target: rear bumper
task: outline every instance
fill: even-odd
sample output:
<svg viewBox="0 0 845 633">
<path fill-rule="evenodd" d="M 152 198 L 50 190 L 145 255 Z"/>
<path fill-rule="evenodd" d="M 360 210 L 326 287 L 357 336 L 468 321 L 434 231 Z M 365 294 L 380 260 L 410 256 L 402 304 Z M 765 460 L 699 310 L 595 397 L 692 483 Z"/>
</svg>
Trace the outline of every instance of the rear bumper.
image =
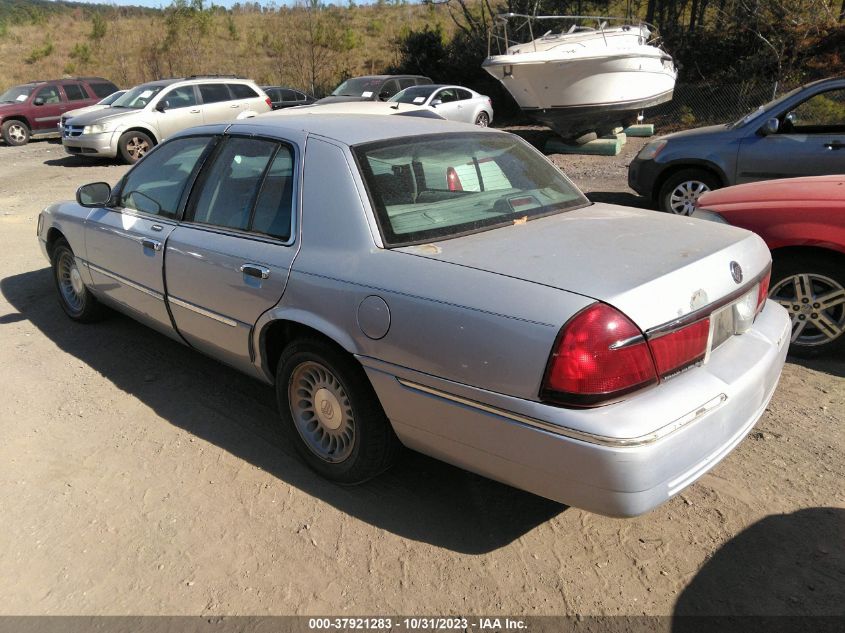
<svg viewBox="0 0 845 633">
<path fill-rule="evenodd" d="M 66 152 L 75 155 L 81 155 L 107 157 L 112 158 L 117 156 L 117 134 L 110 132 L 109 133 L 81 135 L 76 137 L 62 137 L 62 143 Z"/>
<path fill-rule="evenodd" d="M 770 302 L 751 331 L 724 344 L 705 366 L 694 368 L 661 385 L 617 404 L 590 410 L 574 411 L 506 397 L 402 370 L 390 372 L 379 362 L 361 359 L 400 440 L 409 447 L 464 468 L 542 496 L 597 513 L 614 516 L 633 516 L 645 513 L 677 494 L 712 468 L 741 441 L 764 412 L 779 379 L 789 343 L 790 320 L 784 309 Z M 590 418 L 606 427 L 608 416 L 619 421 L 619 427 L 631 429 L 631 418 L 636 418 L 642 432 L 620 437 L 597 436 L 590 433 Z"/>
</svg>

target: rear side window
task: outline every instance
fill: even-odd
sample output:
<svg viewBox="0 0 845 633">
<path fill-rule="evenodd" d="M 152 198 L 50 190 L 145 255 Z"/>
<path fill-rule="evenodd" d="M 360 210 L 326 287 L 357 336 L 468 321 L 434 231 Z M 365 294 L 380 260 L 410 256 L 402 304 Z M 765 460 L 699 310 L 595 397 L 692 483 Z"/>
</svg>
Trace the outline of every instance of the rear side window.
<svg viewBox="0 0 845 633">
<path fill-rule="evenodd" d="M 298 91 L 294 91 L 297 101 L 307 101 L 308 99 L 307 95 Z"/>
<path fill-rule="evenodd" d="M 89 98 L 85 91 L 83 89 L 81 85 L 77 84 L 64 84 L 63 86 L 66 96 L 69 101 L 84 100 Z"/>
<path fill-rule="evenodd" d="M 189 219 L 199 223 L 245 231 L 254 231 L 286 240 L 290 235 L 292 199 L 293 167 L 292 153 L 289 147 L 272 141 L 250 138 L 231 137 L 218 152 L 213 164 L 205 176 L 198 195 L 192 205 L 192 211 Z"/>
<path fill-rule="evenodd" d="M 110 95 L 119 90 L 117 86 L 109 82 L 103 83 L 94 83 L 88 84 L 90 88 L 98 98 L 103 98 Z"/>
<path fill-rule="evenodd" d="M 456 91 L 458 95 L 459 100 L 464 100 L 472 98 L 472 95 L 469 91 L 461 89 L 457 89 Z"/>
<path fill-rule="evenodd" d="M 227 101 L 231 99 L 229 91 L 225 84 L 200 84 L 199 87 L 203 103 L 207 104 L 211 103 Z"/>
<path fill-rule="evenodd" d="M 285 102 L 290 102 L 297 101 L 296 95 L 294 91 L 290 89 L 280 89 L 281 96 L 281 100 Z"/>
<path fill-rule="evenodd" d="M 244 84 L 228 84 L 229 88 L 235 99 L 246 99 L 258 97 L 258 93 L 250 87 Z"/>
<path fill-rule="evenodd" d="M 390 247 L 447 238 L 560 212 L 588 204 L 587 199 L 562 173 L 518 138 L 502 134 L 478 134 L 469 133 L 410 137 L 357 146 L 354 151 L 372 201 L 384 240 Z"/>
<path fill-rule="evenodd" d="M 169 218 L 175 218 L 179 209 L 179 204 L 188 182 L 211 139 L 207 137 L 197 137 L 179 138 L 161 145 L 129 172 L 120 193 L 119 206 Z"/>
</svg>

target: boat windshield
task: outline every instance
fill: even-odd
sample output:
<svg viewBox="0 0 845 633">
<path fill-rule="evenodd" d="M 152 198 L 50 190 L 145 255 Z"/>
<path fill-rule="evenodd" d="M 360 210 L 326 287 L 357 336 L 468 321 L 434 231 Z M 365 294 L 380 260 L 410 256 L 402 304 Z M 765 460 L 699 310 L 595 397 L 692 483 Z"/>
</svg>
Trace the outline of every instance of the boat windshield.
<svg viewBox="0 0 845 633">
<path fill-rule="evenodd" d="M 166 86 L 162 85 L 153 85 L 147 84 L 132 89 L 112 103 L 112 107 L 119 108 L 142 109 L 148 105 L 155 95 L 162 91 Z"/>
<path fill-rule="evenodd" d="M 387 101 L 411 104 L 423 104 L 438 87 L 425 84 L 424 86 L 413 86 L 401 91 Z"/>
<path fill-rule="evenodd" d="M 353 78 L 345 81 L 332 92 L 332 96 L 371 97 L 378 94 L 379 89 L 383 82 L 383 79 L 377 78 Z"/>
<path fill-rule="evenodd" d="M 27 100 L 34 90 L 36 86 L 17 86 L 5 91 L 0 97 L 0 103 L 7 103 L 22 102 Z"/>
<path fill-rule="evenodd" d="M 452 238 L 564 212 L 590 204 L 586 197 L 556 168 L 524 141 L 509 134 L 469 132 L 406 137 L 356 146 L 354 152 L 372 201 L 385 244 L 391 248 Z"/>
<path fill-rule="evenodd" d="M 800 91 L 803 87 L 799 87 L 751 111 L 735 122 L 726 124 L 729 129 L 733 129 L 744 125 L 765 112 L 775 109 L 782 103 Z"/>
</svg>

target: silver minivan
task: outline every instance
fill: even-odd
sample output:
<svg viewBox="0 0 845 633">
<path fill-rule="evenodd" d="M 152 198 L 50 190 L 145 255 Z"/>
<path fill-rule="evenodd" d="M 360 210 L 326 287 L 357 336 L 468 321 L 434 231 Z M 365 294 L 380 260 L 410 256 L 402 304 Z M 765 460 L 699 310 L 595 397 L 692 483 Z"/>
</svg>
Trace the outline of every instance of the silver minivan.
<svg viewBox="0 0 845 633">
<path fill-rule="evenodd" d="M 187 78 L 153 81 L 133 88 L 107 108 L 68 119 L 62 133 L 62 143 L 67 153 L 80 156 L 113 158 L 118 157 L 128 163 L 136 162 L 153 147 L 181 130 L 198 125 L 218 123 L 254 116 L 271 110 L 271 100 L 253 81 L 244 78 L 213 76 L 192 76 Z"/>
</svg>

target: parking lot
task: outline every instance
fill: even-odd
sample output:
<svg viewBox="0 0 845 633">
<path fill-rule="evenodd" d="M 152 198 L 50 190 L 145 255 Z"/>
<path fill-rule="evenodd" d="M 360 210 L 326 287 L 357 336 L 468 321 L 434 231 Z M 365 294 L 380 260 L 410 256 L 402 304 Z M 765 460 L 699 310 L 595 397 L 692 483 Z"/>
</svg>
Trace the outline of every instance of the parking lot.
<svg viewBox="0 0 845 633">
<path fill-rule="evenodd" d="M 93 327 L 71 323 L 57 305 L 51 274 L 35 238 L 37 212 L 52 201 L 72 198 L 77 185 L 97 181 L 116 182 L 127 168 L 110 162 L 87 162 L 66 155 L 58 141 L 36 141 L 22 147 L 0 147 L 0 499 L 4 524 L 0 537 L 2 614 L 595 614 L 844 614 L 845 540 L 845 359 L 788 362 L 770 407 L 745 441 L 708 475 L 662 507 L 638 519 L 610 519 L 556 504 L 407 451 L 393 470 L 359 488 L 337 487 L 311 473 L 279 436 L 273 390 L 117 314 Z M 619 157 L 552 157 L 594 200 L 643 205 L 626 186 L 626 166 L 644 141 L 631 138 Z"/>
</svg>

